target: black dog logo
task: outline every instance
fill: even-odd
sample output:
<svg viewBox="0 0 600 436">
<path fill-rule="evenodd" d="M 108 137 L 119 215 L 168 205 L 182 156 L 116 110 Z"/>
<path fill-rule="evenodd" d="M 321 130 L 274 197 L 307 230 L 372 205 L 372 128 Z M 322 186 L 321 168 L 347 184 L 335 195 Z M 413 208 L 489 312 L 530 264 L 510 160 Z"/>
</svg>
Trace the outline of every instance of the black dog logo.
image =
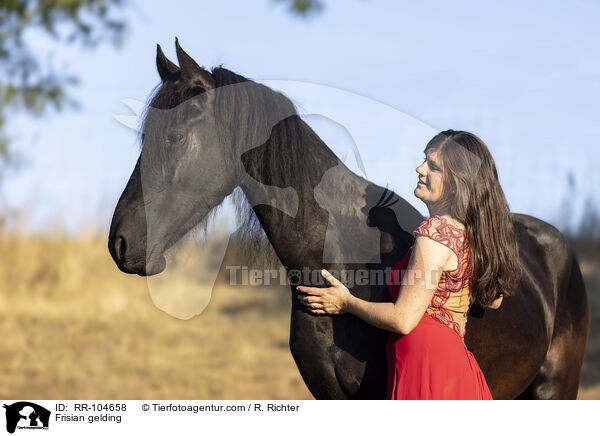
<svg viewBox="0 0 600 436">
<path fill-rule="evenodd" d="M 3 406 L 6 410 L 6 428 L 9 433 L 13 433 L 17 427 L 21 428 L 25 428 L 40 429 L 38 428 L 48 429 L 50 415 L 50 411 L 34 403 L 23 401 Z"/>
</svg>

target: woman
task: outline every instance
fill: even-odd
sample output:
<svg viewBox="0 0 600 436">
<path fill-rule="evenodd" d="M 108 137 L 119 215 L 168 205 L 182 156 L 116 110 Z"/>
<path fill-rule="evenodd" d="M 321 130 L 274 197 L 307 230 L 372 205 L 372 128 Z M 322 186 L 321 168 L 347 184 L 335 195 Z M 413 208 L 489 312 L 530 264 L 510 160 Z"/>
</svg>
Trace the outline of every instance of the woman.
<svg viewBox="0 0 600 436">
<path fill-rule="evenodd" d="M 480 138 L 468 132 L 448 130 L 435 136 L 425 147 L 425 160 L 416 170 L 420 178 L 413 193 L 427 205 L 429 216 L 414 232 L 415 240 L 409 251 L 393 268 L 388 287 L 393 303 L 373 303 L 353 296 L 343 284 L 324 269 L 321 273 L 332 286 L 328 288 L 298 287 L 300 300 L 315 314 L 335 314 L 350 313 L 377 327 L 390 331 L 387 349 L 388 367 L 388 399 L 492 399 L 485 378 L 474 357 L 464 343 L 468 310 L 475 301 L 481 306 L 496 309 L 501 305 L 504 295 L 510 295 L 519 279 L 518 247 L 508 208 L 491 154 Z M 400 281 L 392 279 L 400 273 Z"/>
</svg>

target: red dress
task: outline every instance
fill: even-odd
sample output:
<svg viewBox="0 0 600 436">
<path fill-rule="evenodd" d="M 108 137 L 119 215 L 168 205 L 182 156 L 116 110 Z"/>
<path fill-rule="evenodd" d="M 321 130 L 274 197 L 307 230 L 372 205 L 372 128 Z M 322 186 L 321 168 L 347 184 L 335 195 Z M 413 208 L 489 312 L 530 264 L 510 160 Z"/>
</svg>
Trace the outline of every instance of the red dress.
<svg viewBox="0 0 600 436">
<path fill-rule="evenodd" d="M 464 342 L 464 329 L 453 319 L 452 312 L 445 307 L 452 294 L 462 291 L 469 282 L 468 264 L 469 260 L 469 252 L 463 230 L 451 225 L 442 217 L 434 216 L 427 219 L 413 232 L 427 236 L 452 249 L 457 254 L 459 267 L 451 272 L 444 269 L 431 303 L 416 327 L 407 335 L 390 333 L 387 345 L 388 377 L 387 399 L 493 399 L 483 374 L 474 356 L 467 348 Z M 393 301 L 397 299 L 400 288 L 400 280 L 407 267 L 412 252 L 412 248 L 392 269 L 388 289 Z"/>
</svg>

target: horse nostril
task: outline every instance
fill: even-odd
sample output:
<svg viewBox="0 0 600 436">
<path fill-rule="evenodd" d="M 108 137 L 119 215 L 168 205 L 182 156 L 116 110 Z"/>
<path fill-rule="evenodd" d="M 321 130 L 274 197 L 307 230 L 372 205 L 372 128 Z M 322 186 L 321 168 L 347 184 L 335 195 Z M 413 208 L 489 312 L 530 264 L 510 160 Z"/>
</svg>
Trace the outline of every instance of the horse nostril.
<svg viewBox="0 0 600 436">
<path fill-rule="evenodd" d="M 117 256 L 120 261 L 123 261 L 126 255 L 127 248 L 127 244 L 125 239 L 123 236 L 119 235 L 116 239 L 115 244 L 115 252 Z"/>
</svg>

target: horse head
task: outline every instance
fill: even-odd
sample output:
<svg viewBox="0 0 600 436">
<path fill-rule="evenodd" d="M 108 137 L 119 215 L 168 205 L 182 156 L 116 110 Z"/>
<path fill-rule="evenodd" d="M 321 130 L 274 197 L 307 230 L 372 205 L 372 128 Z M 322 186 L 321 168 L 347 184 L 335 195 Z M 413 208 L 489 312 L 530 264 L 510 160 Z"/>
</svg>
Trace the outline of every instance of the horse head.
<svg viewBox="0 0 600 436">
<path fill-rule="evenodd" d="M 209 72 L 197 64 L 181 47 L 176 38 L 176 50 L 179 66 L 168 60 L 158 45 L 156 63 L 161 82 L 152 95 L 141 124 L 141 152 L 132 174 L 116 206 L 109 235 L 109 250 L 118 267 L 124 272 L 142 275 L 152 275 L 162 272 L 166 268 L 165 252 L 191 230 L 207 220 L 228 195 L 239 185 L 246 194 L 250 184 L 254 184 L 253 192 L 262 191 L 266 185 L 277 185 L 279 179 L 283 185 L 289 186 L 290 169 L 280 163 L 285 152 L 280 145 L 289 143 L 288 130 L 298 126 L 297 114 L 292 102 L 283 95 L 261 84 L 251 81 L 224 68 L 216 68 Z M 248 206 L 242 202 L 234 205 L 240 210 Z M 269 193 L 267 200 L 274 196 Z M 270 181 L 265 181 L 265 173 Z"/>
<path fill-rule="evenodd" d="M 223 136 L 224 126 L 217 120 L 215 104 L 216 80 L 210 72 L 201 67 L 184 51 L 176 39 L 176 49 L 179 66 L 168 60 L 157 45 L 156 65 L 161 81 L 146 110 L 141 127 L 141 152 L 132 174 L 119 200 L 113 215 L 109 237 L 109 250 L 118 267 L 124 272 L 142 275 L 151 275 L 159 273 L 166 267 L 164 252 L 204 219 L 214 207 L 220 204 L 233 190 L 237 184 L 235 176 L 239 171 Z"/>
</svg>

